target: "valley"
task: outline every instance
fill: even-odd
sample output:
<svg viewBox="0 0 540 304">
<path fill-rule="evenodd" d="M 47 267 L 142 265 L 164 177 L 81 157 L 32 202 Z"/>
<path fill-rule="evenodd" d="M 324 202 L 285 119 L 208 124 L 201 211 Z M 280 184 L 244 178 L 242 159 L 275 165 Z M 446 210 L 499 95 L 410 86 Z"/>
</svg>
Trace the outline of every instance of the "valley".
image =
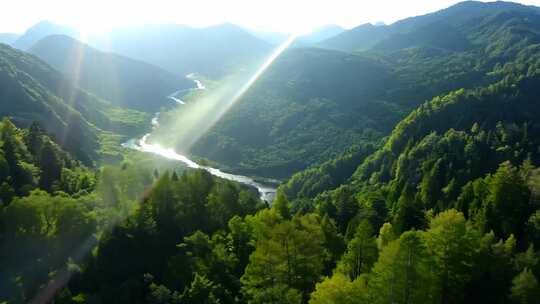
<svg viewBox="0 0 540 304">
<path fill-rule="evenodd" d="M 407 0 L 407 8 L 396 2 L 370 17 L 385 21 L 369 23 L 362 13 L 384 2 L 368 5 L 337 2 L 323 11 L 338 24 L 313 24 L 311 32 L 300 31 L 316 14 L 317 2 L 300 9 L 291 3 L 266 25 L 283 26 L 290 11 L 297 10 L 296 29 L 286 33 L 231 23 L 204 25 L 169 23 L 171 14 L 185 17 L 179 5 L 166 14 L 161 10 L 157 22 L 120 22 L 129 12 L 117 12 L 119 24 L 100 30 L 41 20 L 19 33 L 0 32 L 0 303 L 261 304 L 453 304 L 468 303 L 528 304 L 540 301 L 540 70 L 540 3 L 457 1 L 427 13 L 413 0 Z M 247 3 L 233 13 L 224 5 L 217 14 L 234 20 L 252 8 Z M 213 16 L 212 10 L 192 7 L 189 16 L 203 19 Z M 272 9 L 262 3 L 251 13 L 263 22 Z M 342 26 L 347 19 L 341 6 L 349 8 L 355 26 Z M 68 7 L 57 7 L 57 13 L 79 14 Z M 390 11 L 402 17 L 386 23 Z M 157 12 L 145 3 L 145 16 Z M 117 9 L 111 4 L 102 17 Z"/>
</svg>

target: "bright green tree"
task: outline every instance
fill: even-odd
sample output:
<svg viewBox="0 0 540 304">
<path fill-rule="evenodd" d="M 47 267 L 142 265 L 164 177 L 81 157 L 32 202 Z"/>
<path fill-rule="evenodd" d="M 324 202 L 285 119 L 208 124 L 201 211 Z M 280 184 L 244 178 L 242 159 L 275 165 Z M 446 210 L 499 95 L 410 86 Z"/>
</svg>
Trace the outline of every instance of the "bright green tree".
<svg viewBox="0 0 540 304">
<path fill-rule="evenodd" d="M 513 303 L 520 304 L 527 304 L 540 303 L 540 287 L 537 279 L 534 275 L 530 270 L 526 268 L 514 278 L 512 282 L 511 293 L 510 297 Z"/>
<path fill-rule="evenodd" d="M 363 273 L 368 273 L 377 259 L 378 251 L 375 237 L 373 235 L 373 229 L 368 220 L 362 220 L 358 226 L 355 233 L 354 238 L 350 240 L 347 246 L 347 250 L 340 261 L 339 270 L 349 276 L 351 280 L 354 280 Z"/>
<path fill-rule="evenodd" d="M 370 297 L 370 303 L 379 303 L 383 304 L 390 303 L 404 304 L 425 303 L 435 303 L 438 301 L 437 280 L 437 276 L 434 270 L 434 263 L 425 246 L 421 232 L 410 231 L 402 234 L 398 240 L 392 242 L 385 247 L 381 253 L 378 260 L 375 264 L 369 281 Z"/>
</svg>

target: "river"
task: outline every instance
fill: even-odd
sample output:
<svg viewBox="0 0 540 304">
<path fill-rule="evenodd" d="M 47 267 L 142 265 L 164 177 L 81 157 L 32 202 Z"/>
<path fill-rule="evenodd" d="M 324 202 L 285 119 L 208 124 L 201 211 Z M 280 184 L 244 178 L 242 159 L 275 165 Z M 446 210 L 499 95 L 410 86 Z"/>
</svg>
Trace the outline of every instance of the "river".
<svg viewBox="0 0 540 304">
<path fill-rule="evenodd" d="M 276 191 L 276 186 L 259 182 L 250 177 L 223 172 L 219 169 L 208 166 L 201 165 L 190 159 L 186 156 L 178 153 L 172 148 L 167 148 L 157 144 L 148 143 L 148 138 L 151 134 L 149 133 L 139 138 L 132 139 L 122 144 L 122 147 L 136 150 L 147 153 L 151 153 L 169 159 L 180 161 L 190 168 L 207 170 L 210 174 L 218 177 L 248 185 L 256 188 L 259 192 L 261 199 L 270 203 L 274 199 Z M 195 88 L 180 90 L 175 92 L 167 97 L 180 105 L 186 104 L 181 100 L 182 96 L 193 90 L 205 90 L 206 88 L 200 81 L 194 78 L 195 74 L 189 74 L 186 77 L 194 81 L 196 86 Z M 151 122 L 152 124 L 152 129 L 159 127 L 159 120 L 160 112 L 156 113 Z"/>
</svg>

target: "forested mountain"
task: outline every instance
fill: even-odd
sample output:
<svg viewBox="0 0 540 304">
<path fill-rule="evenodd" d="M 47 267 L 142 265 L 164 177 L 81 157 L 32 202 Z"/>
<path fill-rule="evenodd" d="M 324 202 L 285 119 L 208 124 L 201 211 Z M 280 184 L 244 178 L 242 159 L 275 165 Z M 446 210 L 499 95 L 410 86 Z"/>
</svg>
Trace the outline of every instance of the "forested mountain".
<svg viewBox="0 0 540 304">
<path fill-rule="evenodd" d="M 79 37 L 80 35 L 79 31 L 72 27 L 52 23 L 45 20 L 41 21 L 30 28 L 22 35 L 18 39 L 13 42 L 13 47 L 23 50 L 27 50 L 40 40 L 48 36 L 53 35 L 66 35 L 75 38 Z"/>
<path fill-rule="evenodd" d="M 55 135 L 60 144 L 73 154 L 76 158 L 88 164 L 97 159 L 97 153 L 100 147 L 99 136 L 103 131 L 112 131 L 125 134 L 136 134 L 142 131 L 141 125 L 148 118 L 141 113 L 115 107 L 108 103 L 88 93 L 73 86 L 71 81 L 65 78 L 55 70 L 37 58 L 33 56 L 14 49 L 6 45 L 0 45 L 0 110 L 0 115 L 10 117 L 17 125 L 28 126 L 35 121 L 39 122 L 45 130 Z"/>
<path fill-rule="evenodd" d="M 445 49 L 457 50 L 456 46 L 460 48 L 476 42 L 474 38 L 475 31 L 469 28 L 486 19 L 499 15 L 524 13 L 536 15 L 540 13 L 540 9 L 515 3 L 501 1 L 486 3 L 471 1 L 465 1 L 435 13 L 404 19 L 387 26 L 376 26 L 366 23 L 320 43 L 324 47 L 348 51 L 359 51 L 379 48 L 396 50 L 401 48 L 425 46 L 430 46 Z"/>
<path fill-rule="evenodd" d="M 466 2 L 434 14 L 398 22 L 403 27 L 411 27 L 411 23 L 421 26 L 432 20 L 447 18 L 453 22 L 440 22 L 416 29 L 403 39 L 393 38 L 379 42 L 371 51 L 354 54 L 318 49 L 294 49 L 282 54 L 257 83 L 193 149 L 193 153 L 225 164 L 241 172 L 279 177 L 285 177 L 298 170 L 328 160 L 332 155 L 336 156 L 350 146 L 362 142 L 376 143 L 409 111 L 434 96 L 462 88 L 473 88 L 498 81 L 503 77 L 505 64 L 518 65 L 536 51 L 536 43 L 540 42 L 540 16 L 536 9 L 515 4 L 470 3 Z M 464 24 L 472 21 L 465 29 L 455 30 L 453 24 Z M 453 18 L 468 10 L 470 5 L 472 12 L 467 17 Z M 369 26 L 377 32 L 385 27 Z"/>
<path fill-rule="evenodd" d="M 189 73 L 199 73 L 211 78 L 219 78 L 241 68 L 246 65 L 259 64 L 262 59 L 271 49 L 269 44 L 251 35 L 239 27 L 231 24 L 225 24 L 202 28 L 194 28 L 178 25 L 161 25 L 155 24 L 136 27 L 129 27 L 116 29 L 110 32 L 90 39 L 89 43 L 99 49 L 119 54 L 149 63 L 176 74 L 183 76 Z"/>
<path fill-rule="evenodd" d="M 370 23 L 366 23 L 344 32 L 338 35 L 329 38 L 319 43 L 321 47 L 346 51 L 365 50 L 372 48 L 378 42 L 388 36 L 390 31 L 387 26 L 376 26 Z"/>
<path fill-rule="evenodd" d="M 0 43 L 2 43 L 10 45 L 21 36 L 19 34 L 11 33 L 0 33 Z"/>
<path fill-rule="evenodd" d="M 192 149 L 193 153 L 229 165 L 242 172 L 250 174 L 284 177 L 311 164 L 326 160 L 344 150 L 354 142 L 358 143 L 375 141 L 387 133 L 406 111 L 406 107 L 388 101 L 387 92 L 399 82 L 388 66 L 372 59 L 333 51 L 308 48 L 306 49 L 292 49 L 281 55 L 246 94 Z"/>
<path fill-rule="evenodd" d="M 312 44 L 320 42 L 329 38 L 337 35 L 340 34 L 345 31 L 345 29 L 337 25 L 333 24 L 329 24 L 318 28 L 314 30 L 307 34 L 301 36 L 300 38 L 301 40 Z"/>
<path fill-rule="evenodd" d="M 300 35 L 299 36 L 291 47 L 300 47 L 313 46 L 313 45 L 329 38 L 337 35 L 345 31 L 345 29 L 337 25 L 333 24 L 329 24 L 324 26 L 317 28 L 308 33 Z M 269 43 L 274 45 L 278 45 L 286 41 L 291 35 L 287 33 L 262 31 L 246 29 L 249 33 Z"/>
<path fill-rule="evenodd" d="M 190 80 L 176 75 L 149 64 L 111 53 L 105 53 L 67 36 L 52 35 L 39 41 L 28 50 L 35 55 L 56 69 L 64 73 L 66 77 L 72 81 L 74 86 L 80 87 L 94 94 L 119 106 L 145 111 L 156 112 L 163 106 L 171 104 L 171 100 L 166 97 L 176 91 L 192 87 L 194 83 Z"/>
</svg>

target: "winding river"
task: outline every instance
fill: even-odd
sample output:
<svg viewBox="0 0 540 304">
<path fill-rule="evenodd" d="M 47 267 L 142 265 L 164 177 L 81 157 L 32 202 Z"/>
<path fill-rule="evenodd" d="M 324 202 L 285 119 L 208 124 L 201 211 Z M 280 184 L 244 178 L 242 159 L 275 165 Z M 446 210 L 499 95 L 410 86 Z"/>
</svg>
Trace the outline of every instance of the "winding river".
<svg viewBox="0 0 540 304">
<path fill-rule="evenodd" d="M 248 185 L 256 188 L 259 192 L 261 199 L 270 203 L 274 199 L 276 191 L 276 185 L 264 184 L 256 181 L 252 178 L 245 176 L 232 174 L 224 172 L 219 169 L 208 166 L 204 166 L 197 163 L 190 159 L 186 156 L 178 153 L 172 148 L 166 148 L 158 144 L 154 144 L 148 143 L 148 138 L 150 134 L 149 132 L 140 138 L 132 139 L 122 144 L 122 147 L 136 150 L 147 153 L 151 153 L 169 159 L 180 161 L 190 168 L 207 170 L 210 174 L 218 177 Z M 194 78 L 194 74 L 189 74 L 186 77 L 194 81 L 196 85 L 195 88 L 180 90 L 168 96 L 169 99 L 181 105 L 186 104 L 180 98 L 190 91 L 197 90 L 205 90 L 206 88 L 200 81 Z M 151 122 L 152 124 L 152 129 L 159 127 L 159 119 L 160 113 L 157 112 Z"/>
</svg>

